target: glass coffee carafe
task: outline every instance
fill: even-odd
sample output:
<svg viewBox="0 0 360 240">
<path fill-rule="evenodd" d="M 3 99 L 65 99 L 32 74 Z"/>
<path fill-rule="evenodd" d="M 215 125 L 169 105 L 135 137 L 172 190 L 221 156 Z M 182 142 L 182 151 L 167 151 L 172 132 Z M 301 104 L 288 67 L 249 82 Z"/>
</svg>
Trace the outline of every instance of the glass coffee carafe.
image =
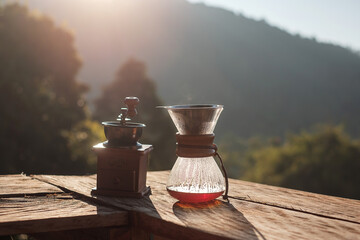
<svg viewBox="0 0 360 240">
<path fill-rule="evenodd" d="M 214 158 L 217 153 L 216 146 L 213 144 L 214 136 L 213 132 L 219 117 L 223 109 L 223 105 L 177 105 L 173 106 L 168 106 L 164 107 L 169 113 L 178 131 L 176 136 L 177 140 L 177 153 L 178 157 L 171 171 L 167 184 L 167 190 L 171 196 L 177 199 L 181 202 L 204 202 L 212 200 L 222 195 L 226 189 L 225 179 L 221 171 Z"/>
</svg>

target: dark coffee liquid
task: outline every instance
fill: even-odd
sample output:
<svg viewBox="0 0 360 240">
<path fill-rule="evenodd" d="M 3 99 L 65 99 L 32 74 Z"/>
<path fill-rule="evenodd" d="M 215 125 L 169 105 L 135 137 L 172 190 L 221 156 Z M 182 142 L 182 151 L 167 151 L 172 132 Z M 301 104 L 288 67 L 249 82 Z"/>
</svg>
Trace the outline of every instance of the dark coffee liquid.
<svg viewBox="0 0 360 240">
<path fill-rule="evenodd" d="M 210 201 L 222 195 L 224 191 L 212 193 L 193 193 L 179 192 L 167 189 L 168 193 L 173 197 L 177 199 L 181 202 L 190 203 L 194 203 L 205 202 Z"/>
</svg>

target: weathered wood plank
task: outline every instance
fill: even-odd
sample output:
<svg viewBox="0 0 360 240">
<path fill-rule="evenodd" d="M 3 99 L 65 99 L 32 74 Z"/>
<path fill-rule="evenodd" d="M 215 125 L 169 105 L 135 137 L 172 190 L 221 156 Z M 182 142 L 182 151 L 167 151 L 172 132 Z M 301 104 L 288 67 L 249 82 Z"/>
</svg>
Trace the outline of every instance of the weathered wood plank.
<svg viewBox="0 0 360 240">
<path fill-rule="evenodd" d="M 37 180 L 21 174 L 16 175 L 0 175 L 0 197 L 6 197 L 6 196 L 10 197 L 28 195 L 30 194 L 35 195 L 45 195 L 49 193 L 60 193 L 62 192 L 59 188 L 43 182 Z"/>
<path fill-rule="evenodd" d="M 232 199 L 231 205 L 217 200 L 213 206 L 198 206 L 194 208 L 179 204 L 166 193 L 165 186 L 166 172 L 156 173 L 148 172 L 148 183 L 151 187 L 153 194 L 148 198 L 138 199 L 99 197 L 93 198 L 97 200 L 119 208 L 132 211 L 131 223 L 135 225 L 158 235 L 178 239 L 190 238 L 196 236 L 196 239 L 291 239 L 356 239 L 360 234 L 360 224 L 318 216 L 301 212 L 238 199 Z M 89 197 L 91 188 L 95 186 L 96 180 L 95 176 L 75 176 L 36 176 L 36 177 Z"/>
<path fill-rule="evenodd" d="M 61 195 L 50 195 L 39 197 L 38 196 L 10 198 L 0 198 L 0 235 L 57 231 L 96 227 L 119 226 L 123 226 L 128 224 L 128 214 L 127 212 L 88 203 L 74 198 L 70 195 L 59 194 Z"/>
<path fill-rule="evenodd" d="M 230 195 L 231 197 L 264 204 L 310 213 L 348 221 L 360 223 L 360 201 L 356 200 L 330 196 L 285 188 L 261 184 L 238 180 L 230 179 Z"/>
<path fill-rule="evenodd" d="M 96 187 L 96 174 L 92 175 L 84 176 L 79 176 L 57 175 L 31 175 L 31 177 L 47 184 L 51 184 L 68 190 L 86 196 L 91 196 L 91 189 L 95 187 Z"/>
<path fill-rule="evenodd" d="M 263 204 L 296 210 L 302 212 L 307 212 L 316 215 L 321 215 L 333 218 L 346 220 L 348 221 L 360 223 L 360 201 L 356 200 L 330 196 L 285 188 L 267 185 L 232 179 L 229 179 L 230 185 L 229 197 Z M 157 172 L 150 172 L 148 175 L 148 183 L 156 182 L 165 184 L 169 173 L 168 171 L 161 171 Z"/>
<path fill-rule="evenodd" d="M 177 203 L 167 195 L 165 191 L 155 186 L 153 189 L 153 195 L 149 198 L 160 218 L 165 221 L 169 221 L 188 228 L 198 229 L 210 234 L 216 238 L 221 237 L 233 239 L 355 239 L 360 236 L 360 225 L 339 220 L 335 220 L 323 217 L 319 217 L 304 213 L 238 200 L 232 200 L 230 204 L 220 201 L 216 201 L 212 204 L 200 204 L 195 207 L 190 204 L 183 204 Z M 176 234 L 170 236 L 165 232 L 161 224 L 157 224 L 143 216 L 146 214 L 139 214 L 139 226 L 149 225 L 147 229 L 159 228 L 156 230 L 166 236 L 182 239 L 189 236 L 184 234 L 189 230 L 180 228 L 171 232 Z M 197 236 L 197 232 L 189 235 Z M 204 236 L 205 239 L 209 238 Z"/>
<path fill-rule="evenodd" d="M 170 173 L 170 171 L 150 171 L 152 172 L 148 172 L 147 177 L 147 181 L 150 182 L 157 182 L 157 183 L 166 185 L 167 180 Z"/>
</svg>

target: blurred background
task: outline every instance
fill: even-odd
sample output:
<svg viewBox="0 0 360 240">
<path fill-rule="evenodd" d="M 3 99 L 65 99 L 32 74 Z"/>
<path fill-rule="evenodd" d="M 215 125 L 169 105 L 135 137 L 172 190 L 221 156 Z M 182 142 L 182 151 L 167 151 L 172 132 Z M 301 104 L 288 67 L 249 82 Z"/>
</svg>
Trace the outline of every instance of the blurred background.
<svg viewBox="0 0 360 240">
<path fill-rule="evenodd" d="M 230 177 L 331 195 L 360 199 L 360 31 L 358 31 L 360 2 L 355 0 L 334 1 L 234 0 L 80 0 L 45 1 L 41 0 L 13 1 L 0 0 L 0 174 L 20 173 L 75 174 L 90 174 L 96 172 L 96 158 L 90 147 L 104 140 L 102 121 L 115 119 L 124 105 L 123 100 L 127 95 L 140 97 L 138 121 L 148 125 L 140 142 L 153 144 L 155 148 L 150 160 L 149 170 L 170 170 L 175 160 L 175 129 L 166 111 L 156 110 L 154 106 L 193 103 L 205 103 L 224 104 L 224 109 L 216 128 L 216 141 Z"/>
</svg>

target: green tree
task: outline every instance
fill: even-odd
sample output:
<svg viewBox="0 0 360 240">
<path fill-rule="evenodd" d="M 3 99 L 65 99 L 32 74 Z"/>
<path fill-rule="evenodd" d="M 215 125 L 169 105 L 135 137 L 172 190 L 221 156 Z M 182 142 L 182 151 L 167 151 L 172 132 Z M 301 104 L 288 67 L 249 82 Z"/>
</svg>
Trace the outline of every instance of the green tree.
<svg viewBox="0 0 360 240">
<path fill-rule="evenodd" d="M 266 140 L 258 136 L 255 136 L 249 139 L 244 139 L 240 138 L 233 134 L 227 134 L 219 138 L 218 145 L 219 152 L 224 162 L 229 177 L 232 178 L 238 179 L 243 177 L 250 167 L 250 164 L 247 157 L 250 153 L 254 151 L 262 148 L 268 144 Z"/>
<path fill-rule="evenodd" d="M 137 107 L 138 115 L 131 120 L 145 123 L 147 127 L 143 130 L 143 137 L 139 140 L 143 143 L 148 143 L 154 145 L 154 150 L 151 156 L 150 163 L 150 169 L 157 170 L 170 169 L 174 163 L 175 155 L 175 130 L 170 118 L 164 110 L 156 109 L 156 106 L 163 105 L 156 92 L 155 82 L 148 77 L 145 64 L 142 62 L 134 59 L 130 59 L 121 66 L 115 77 L 114 81 L 105 87 L 100 98 L 96 100 L 95 104 L 96 108 L 93 116 L 100 121 L 110 120 L 114 120 L 120 112 L 120 108 L 124 106 L 124 98 L 128 96 L 135 96 L 140 99 L 140 103 Z"/>
<path fill-rule="evenodd" d="M 79 128 L 79 124 L 87 119 L 85 102 L 82 94 L 87 90 L 87 86 L 76 81 L 75 77 L 82 64 L 75 49 L 73 36 L 68 31 L 56 26 L 49 17 L 32 13 L 26 7 L 16 4 L 4 5 L 0 5 L 0 118 L 0 149 L 2 156 L 0 163 L 0 173 L 17 173 L 23 171 L 30 173 L 81 173 L 87 171 L 88 163 L 84 157 L 74 157 L 72 151 L 68 132 L 75 128 Z M 95 128 L 87 128 L 89 133 Z M 86 145 L 81 145 L 82 149 L 86 149 Z"/>
<path fill-rule="evenodd" d="M 243 179 L 253 181 L 319 193 L 360 199 L 360 187 L 359 189 L 360 177 L 359 173 L 360 165 L 360 142 L 352 139 L 345 134 L 342 127 L 322 126 L 312 133 L 304 132 L 298 135 L 290 135 L 283 145 L 270 145 L 247 152 L 245 162 L 246 170 L 242 177 Z"/>
</svg>

